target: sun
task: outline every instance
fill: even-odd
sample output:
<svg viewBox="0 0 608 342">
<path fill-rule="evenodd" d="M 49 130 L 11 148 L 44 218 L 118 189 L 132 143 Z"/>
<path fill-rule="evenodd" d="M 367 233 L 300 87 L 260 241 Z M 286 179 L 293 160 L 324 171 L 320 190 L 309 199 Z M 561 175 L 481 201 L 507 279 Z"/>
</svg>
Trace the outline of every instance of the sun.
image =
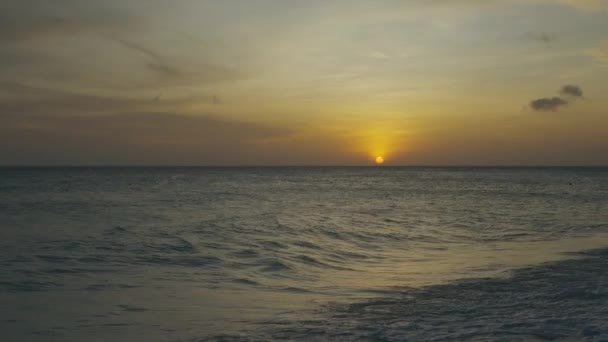
<svg viewBox="0 0 608 342">
<path fill-rule="evenodd" d="M 384 162 L 385 161 L 383 157 L 381 156 L 379 156 L 375 158 L 375 163 L 378 165 L 382 165 Z"/>
</svg>

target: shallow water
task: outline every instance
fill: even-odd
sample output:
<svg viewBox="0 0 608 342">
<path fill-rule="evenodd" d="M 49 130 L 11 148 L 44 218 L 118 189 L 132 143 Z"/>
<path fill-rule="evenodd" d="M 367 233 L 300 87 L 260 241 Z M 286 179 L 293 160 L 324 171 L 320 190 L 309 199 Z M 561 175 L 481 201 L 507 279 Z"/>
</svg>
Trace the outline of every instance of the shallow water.
<svg viewBox="0 0 608 342">
<path fill-rule="evenodd" d="M 598 322 L 608 316 L 598 305 L 608 304 L 603 287 L 593 284 L 593 275 L 606 273 L 606 255 L 601 253 L 578 260 L 575 252 L 608 247 L 608 168 L 113 168 L 73 168 L 65 169 L 0 169 L 0 327 L 9 341 L 194 341 L 210 339 L 373 340 L 436 340 L 589 339 L 608 338 L 607 328 Z M 552 321 L 542 309 L 545 302 L 554 303 L 569 322 Z M 571 299 L 549 298 L 544 290 L 575 293 Z M 487 286 L 496 286 L 497 292 L 486 292 Z M 461 298 L 449 299 L 465 290 Z M 539 291 L 529 284 L 539 284 Z"/>
</svg>

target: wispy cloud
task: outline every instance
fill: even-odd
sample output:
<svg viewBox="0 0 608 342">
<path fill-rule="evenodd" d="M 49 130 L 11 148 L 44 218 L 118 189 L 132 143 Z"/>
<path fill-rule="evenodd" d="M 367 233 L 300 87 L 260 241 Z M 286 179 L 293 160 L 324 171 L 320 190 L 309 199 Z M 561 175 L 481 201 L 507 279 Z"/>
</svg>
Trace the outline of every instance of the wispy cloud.
<svg viewBox="0 0 608 342">
<path fill-rule="evenodd" d="M 202 94 L 198 96 L 180 97 L 169 97 L 159 94 L 154 97 L 134 96 L 114 96 L 74 92 L 31 86 L 13 82 L 0 82 L 0 114 L 25 114 L 55 116 L 60 115 L 76 115 L 80 116 L 95 115 L 106 115 L 118 112 L 151 111 L 163 111 L 203 104 L 217 104 L 220 98 L 215 95 Z"/>
<path fill-rule="evenodd" d="M 527 34 L 527 38 L 531 39 L 531 40 L 540 42 L 548 44 L 553 42 L 557 40 L 558 38 L 557 34 L 553 33 L 545 32 L 531 32 Z"/>
<path fill-rule="evenodd" d="M 142 45 L 124 39 L 116 38 L 115 41 L 127 48 L 135 51 L 140 53 L 145 56 L 150 60 L 147 64 L 147 67 L 151 70 L 155 71 L 168 77 L 177 77 L 182 76 L 182 72 L 176 67 L 168 62 L 165 57 L 161 56 L 160 54 Z"/>
<path fill-rule="evenodd" d="M 575 7 L 576 8 L 587 11 L 601 11 L 608 10 L 608 1 L 604 0 L 557 0 L 557 2 L 563 4 Z"/>
<path fill-rule="evenodd" d="M 230 68 L 204 63 L 193 65 L 188 69 L 182 66 L 179 66 L 168 57 L 146 46 L 132 41 L 120 38 L 112 38 L 122 46 L 138 53 L 148 59 L 146 66 L 149 70 L 160 75 L 166 84 L 163 85 L 186 84 L 203 84 L 238 80 L 246 77 L 243 73 Z"/>
<path fill-rule="evenodd" d="M 600 62 L 604 62 L 608 63 L 608 41 L 604 41 L 597 47 L 593 49 L 588 51 L 591 56 L 596 60 Z"/>
<path fill-rule="evenodd" d="M 79 7 L 78 3 L 63 4 L 68 10 L 58 12 L 52 8 L 51 4 L 39 2 L 35 5 L 25 2 L 21 4 L 14 4 L 8 7 L 2 6 L 0 13 L 0 43 L 17 43 L 27 41 L 34 41 L 49 38 L 80 34 L 109 32 L 128 27 L 133 27 L 137 22 L 132 16 L 107 10 L 100 12 L 81 10 L 82 3 Z"/>
<path fill-rule="evenodd" d="M 431 6 L 443 7 L 450 6 L 473 6 L 477 7 L 482 6 L 499 6 L 514 5 L 525 6 L 542 4 L 568 6 L 583 11 L 602 11 L 608 9 L 608 1 L 604 0 L 428 0 L 424 2 Z"/>
</svg>

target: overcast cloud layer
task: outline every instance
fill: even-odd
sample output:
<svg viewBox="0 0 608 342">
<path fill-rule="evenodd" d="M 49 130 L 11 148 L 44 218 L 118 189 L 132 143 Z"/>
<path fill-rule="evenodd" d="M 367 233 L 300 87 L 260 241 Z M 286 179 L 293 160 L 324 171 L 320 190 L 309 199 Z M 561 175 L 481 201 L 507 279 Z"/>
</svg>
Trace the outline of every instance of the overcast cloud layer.
<svg viewBox="0 0 608 342">
<path fill-rule="evenodd" d="M 385 156 L 388 164 L 577 164 L 608 165 L 607 144 L 602 127 L 608 127 L 608 83 L 608 0 L 532 0 L 330 1 L 260 0 L 242 1 L 78 0 L 11 0 L 0 3 L 0 165 L 78 165 L 82 164 L 197 165 L 367 164 L 377 155 Z"/>
</svg>

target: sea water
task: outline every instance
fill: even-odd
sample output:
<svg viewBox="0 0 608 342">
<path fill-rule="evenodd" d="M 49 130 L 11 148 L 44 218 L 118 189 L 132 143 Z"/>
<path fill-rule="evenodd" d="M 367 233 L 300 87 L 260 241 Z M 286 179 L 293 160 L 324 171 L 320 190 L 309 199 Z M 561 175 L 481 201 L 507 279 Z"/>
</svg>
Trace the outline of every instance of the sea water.
<svg viewBox="0 0 608 342">
<path fill-rule="evenodd" d="M 512 168 L 270 167 L 260 168 L 0 168 L 0 332 L 2 341 L 105 341 L 308 340 L 354 341 L 553 340 L 608 340 L 608 253 L 601 249 L 608 247 L 608 168 Z"/>
</svg>

